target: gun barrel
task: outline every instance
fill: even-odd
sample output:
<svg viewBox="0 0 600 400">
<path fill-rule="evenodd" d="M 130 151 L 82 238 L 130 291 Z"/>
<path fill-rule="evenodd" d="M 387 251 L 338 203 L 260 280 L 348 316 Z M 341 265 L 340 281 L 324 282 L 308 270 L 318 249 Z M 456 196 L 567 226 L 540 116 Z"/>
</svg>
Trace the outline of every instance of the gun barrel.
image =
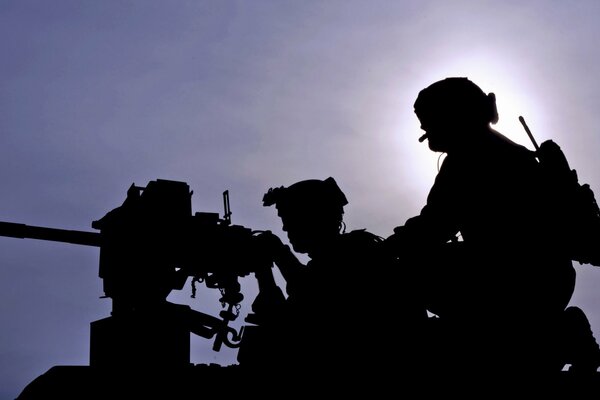
<svg viewBox="0 0 600 400">
<path fill-rule="evenodd" d="M 94 232 L 72 230 L 68 230 L 27 225 L 25 224 L 6 222 L 0 222 L 0 236 L 3 236 L 23 239 L 27 238 L 52 241 L 69 243 L 73 244 L 100 247 L 101 241 L 100 233 Z"/>
</svg>

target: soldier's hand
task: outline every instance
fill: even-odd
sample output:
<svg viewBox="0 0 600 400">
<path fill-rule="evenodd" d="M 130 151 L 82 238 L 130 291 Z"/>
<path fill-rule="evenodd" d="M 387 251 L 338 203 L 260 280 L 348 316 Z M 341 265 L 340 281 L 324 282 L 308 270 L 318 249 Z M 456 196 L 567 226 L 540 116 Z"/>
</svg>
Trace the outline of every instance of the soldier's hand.
<svg viewBox="0 0 600 400">
<path fill-rule="evenodd" d="M 256 238 L 262 252 L 268 255 L 272 261 L 276 262 L 282 253 L 288 249 L 286 247 L 278 236 L 268 230 L 258 234 Z"/>
</svg>

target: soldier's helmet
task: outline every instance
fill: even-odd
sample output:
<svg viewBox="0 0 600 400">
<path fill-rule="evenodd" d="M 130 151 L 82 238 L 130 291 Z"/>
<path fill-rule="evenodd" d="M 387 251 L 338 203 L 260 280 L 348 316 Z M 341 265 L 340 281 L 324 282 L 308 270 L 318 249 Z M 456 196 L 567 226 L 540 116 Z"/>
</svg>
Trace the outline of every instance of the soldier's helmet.
<svg viewBox="0 0 600 400">
<path fill-rule="evenodd" d="M 300 181 L 287 187 L 270 188 L 263 196 L 263 205 L 268 206 L 275 205 L 280 216 L 301 213 L 308 213 L 321 215 L 336 216 L 341 219 L 343 212 L 343 207 L 348 204 L 346 197 L 332 176 L 324 180 L 312 179 Z"/>
<path fill-rule="evenodd" d="M 414 110 L 420 120 L 433 118 L 438 119 L 469 121 L 479 124 L 487 124 L 491 123 L 495 124 L 498 120 L 498 115 L 494 93 L 486 94 L 481 88 L 466 77 L 449 77 L 434 83 L 419 92 L 418 96 L 414 104 Z"/>
</svg>

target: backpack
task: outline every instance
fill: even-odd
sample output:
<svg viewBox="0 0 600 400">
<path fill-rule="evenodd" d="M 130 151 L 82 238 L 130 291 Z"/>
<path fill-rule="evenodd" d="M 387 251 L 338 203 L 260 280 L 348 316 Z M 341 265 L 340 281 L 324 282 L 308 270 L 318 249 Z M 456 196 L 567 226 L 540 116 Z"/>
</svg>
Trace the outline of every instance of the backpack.
<svg viewBox="0 0 600 400">
<path fill-rule="evenodd" d="M 571 168 L 560 146 L 551 140 L 546 140 L 538 146 L 522 117 L 519 118 L 536 149 L 535 154 L 539 162 L 543 180 L 548 193 L 548 198 L 551 211 L 556 214 L 557 227 L 566 250 L 571 259 L 580 263 L 600 266 L 600 210 L 594 194 L 589 184 L 579 182 L 576 170 Z"/>
</svg>

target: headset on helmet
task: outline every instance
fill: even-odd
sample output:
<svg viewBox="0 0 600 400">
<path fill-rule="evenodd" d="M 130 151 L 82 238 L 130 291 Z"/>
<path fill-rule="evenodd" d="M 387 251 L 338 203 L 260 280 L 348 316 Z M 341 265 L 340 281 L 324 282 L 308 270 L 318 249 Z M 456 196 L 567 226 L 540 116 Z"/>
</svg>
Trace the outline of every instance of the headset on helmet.
<svg viewBox="0 0 600 400">
<path fill-rule="evenodd" d="M 498 115 L 494 93 L 487 94 L 477 85 L 465 77 L 449 77 L 434 83 L 419 92 L 419 94 L 414 104 L 414 108 L 419 118 L 432 112 L 441 113 L 480 120 L 486 123 L 491 123 L 495 124 L 498 120 Z"/>
<path fill-rule="evenodd" d="M 343 213 L 343 208 L 348 202 L 346 197 L 337 184 L 334 178 L 330 177 L 324 180 L 312 179 L 297 182 L 287 187 L 270 188 L 263 196 L 263 206 L 270 206 L 274 204 L 280 213 L 283 212 L 293 211 L 298 208 L 307 209 L 326 209 Z"/>
</svg>

